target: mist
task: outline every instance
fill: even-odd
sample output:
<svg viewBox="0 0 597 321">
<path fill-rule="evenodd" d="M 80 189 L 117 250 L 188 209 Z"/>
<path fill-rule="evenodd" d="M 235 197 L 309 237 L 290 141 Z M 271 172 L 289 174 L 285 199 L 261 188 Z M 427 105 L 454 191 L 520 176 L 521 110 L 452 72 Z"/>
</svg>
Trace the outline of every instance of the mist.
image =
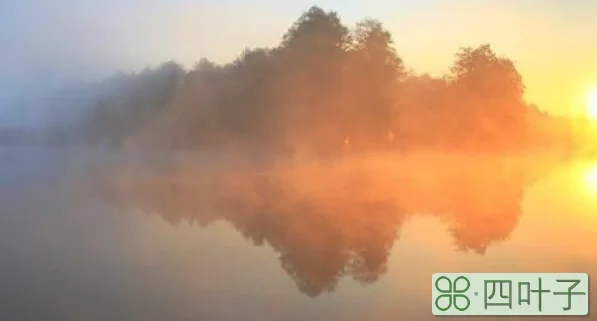
<svg viewBox="0 0 597 321">
<path fill-rule="evenodd" d="M 290 9 L 264 1 L 253 5 L 228 3 L 151 1 L 95 2 L 60 1 L 50 4 L 35 0 L 4 2 L 1 6 L 3 16 L 0 37 L 6 48 L 0 55 L 0 127 L 4 130 L 56 131 L 97 144 L 177 148 L 204 148 L 208 145 L 240 145 L 255 149 L 257 142 L 267 149 L 304 149 L 357 148 L 355 140 L 364 146 L 391 140 L 402 147 L 449 148 L 447 140 L 480 147 L 488 134 L 494 140 L 522 140 L 536 147 L 537 140 L 558 141 L 561 149 L 577 149 L 587 138 L 578 135 L 578 128 L 590 128 L 585 121 L 551 117 L 524 99 L 526 90 L 524 76 L 519 73 L 517 64 L 498 48 L 488 45 L 484 62 L 499 59 L 512 70 L 502 70 L 513 86 L 510 92 L 486 88 L 470 95 L 457 91 L 455 68 L 461 53 L 470 48 L 470 55 L 483 52 L 484 43 L 460 44 L 452 62 L 444 66 L 445 73 L 431 76 L 411 67 L 382 21 L 367 19 L 348 10 L 347 18 L 327 9 L 321 9 L 323 14 L 338 20 L 336 27 L 316 26 L 312 29 L 296 30 L 296 37 L 305 39 L 329 32 L 346 32 L 353 40 L 342 39 L 340 45 L 352 48 L 336 56 L 313 60 L 309 57 L 321 54 L 325 47 L 287 41 L 306 13 L 304 3 L 293 4 Z M 380 66 L 375 72 L 365 56 L 374 54 L 363 37 L 377 41 L 383 56 L 377 57 Z M 310 129 L 300 124 L 297 113 L 320 119 L 328 128 Z M 170 85 L 158 75 L 167 64 L 181 77 Z M 477 74 L 475 79 L 485 78 L 495 88 L 500 81 L 489 68 L 482 74 Z M 326 146 L 314 147 L 306 135 L 326 141 Z M 324 70 L 337 80 L 321 80 L 316 68 Z M 460 137 L 474 128 L 479 131 L 478 138 Z M 302 50 L 302 54 L 293 56 L 281 53 L 287 49 Z M 159 86 L 173 86 L 165 96 L 159 96 Z M 500 151 L 515 148 L 507 142 L 501 142 Z M 203 85 L 212 87 L 209 94 L 201 94 Z M 291 64 L 310 67 L 300 72 Z M 395 61 L 386 66 L 381 61 L 387 58 Z M 474 104 L 485 105 L 477 111 L 471 109 Z M 163 83 L 157 86 L 144 78 Z M 498 115 L 492 112 L 499 109 L 504 113 Z M 250 95 L 241 90 L 257 91 Z M 208 76 L 213 66 L 214 76 Z M 261 134 L 253 132 L 259 126 Z"/>
<path fill-rule="evenodd" d="M 552 34 L 544 30 L 556 19 L 537 11 L 512 15 L 508 8 L 518 1 L 470 5 L 470 1 L 376 2 L 369 6 L 347 1 L 338 12 L 331 0 L 316 6 L 300 1 L 125 0 L 121 1 L 27 0 L 0 2 L 0 296 L 0 320 L 78 321 L 83 320 L 436 320 L 429 312 L 429 276 L 440 271 L 503 272 L 571 271 L 595 273 L 597 268 L 592 239 L 597 235 L 597 147 L 597 121 L 582 117 L 558 117 L 527 99 L 528 65 L 541 65 L 540 60 L 521 60 L 514 44 Z M 439 36 L 441 28 L 454 21 L 452 36 Z M 520 25 L 531 25 L 516 38 L 512 35 Z"/>
<path fill-rule="evenodd" d="M 66 124 L 72 125 L 75 120 L 81 121 L 92 96 L 98 92 L 98 84 L 117 73 L 138 71 L 171 59 L 190 67 L 203 55 L 225 60 L 230 59 L 249 42 L 264 44 L 280 36 L 274 32 L 271 36 L 252 37 L 246 28 L 232 30 L 229 26 L 232 22 L 247 25 L 255 25 L 256 20 L 224 5 L 197 2 L 143 1 L 134 0 L 116 1 L 84 1 L 64 0 L 48 2 L 41 0 L 9 1 L 0 2 L 0 41 L 2 48 L 0 54 L 0 127 L 36 129 Z M 237 44 L 232 46 L 212 45 L 217 41 Z M 212 32 L 213 28 L 221 29 L 216 36 Z M 264 22 L 257 22 L 257 26 L 265 27 Z M 214 21 L 213 16 L 223 17 Z"/>
</svg>

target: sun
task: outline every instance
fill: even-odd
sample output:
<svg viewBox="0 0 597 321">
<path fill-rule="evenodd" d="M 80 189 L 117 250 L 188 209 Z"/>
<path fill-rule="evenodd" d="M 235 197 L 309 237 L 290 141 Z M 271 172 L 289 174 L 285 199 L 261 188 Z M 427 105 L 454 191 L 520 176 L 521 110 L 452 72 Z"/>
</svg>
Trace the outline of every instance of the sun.
<svg viewBox="0 0 597 321">
<path fill-rule="evenodd" d="M 587 96 L 587 103 L 586 101 L 587 107 L 587 112 L 588 116 L 592 119 L 597 120 L 597 88 L 590 90 Z"/>
<path fill-rule="evenodd" d="M 584 177 L 587 187 L 592 191 L 597 191 L 597 165 L 594 165 L 586 170 Z"/>
</svg>

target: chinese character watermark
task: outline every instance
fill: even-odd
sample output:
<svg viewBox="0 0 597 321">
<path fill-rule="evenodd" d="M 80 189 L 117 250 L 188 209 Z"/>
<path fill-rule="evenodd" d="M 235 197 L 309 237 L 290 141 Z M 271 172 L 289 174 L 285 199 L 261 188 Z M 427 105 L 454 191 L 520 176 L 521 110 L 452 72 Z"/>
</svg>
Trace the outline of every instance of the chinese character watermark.
<svg viewBox="0 0 597 321">
<path fill-rule="evenodd" d="M 432 310 L 435 315 L 569 315 L 587 315 L 589 304 L 589 290 L 588 275 L 584 273 L 471 273 L 467 274 L 449 273 L 440 274 L 433 274 L 433 286 L 432 290 L 433 300 Z"/>
</svg>

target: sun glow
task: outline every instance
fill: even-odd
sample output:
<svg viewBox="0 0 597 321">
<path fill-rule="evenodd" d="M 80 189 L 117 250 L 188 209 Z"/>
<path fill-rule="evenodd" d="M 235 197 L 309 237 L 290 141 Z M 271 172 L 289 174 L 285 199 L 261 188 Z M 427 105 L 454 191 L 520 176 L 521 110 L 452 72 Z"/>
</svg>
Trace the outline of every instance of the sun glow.
<svg viewBox="0 0 597 321">
<path fill-rule="evenodd" d="M 593 88 L 595 89 L 590 90 L 587 96 L 587 102 L 586 100 L 587 108 L 587 113 L 590 118 L 594 120 L 597 120 L 597 88 Z"/>
<path fill-rule="evenodd" d="M 584 174 L 584 178 L 586 185 L 587 188 L 589 192 L 593 193 L 597 192 L 597 165 L 593 165 L 586 170 Z"/>
</svg>

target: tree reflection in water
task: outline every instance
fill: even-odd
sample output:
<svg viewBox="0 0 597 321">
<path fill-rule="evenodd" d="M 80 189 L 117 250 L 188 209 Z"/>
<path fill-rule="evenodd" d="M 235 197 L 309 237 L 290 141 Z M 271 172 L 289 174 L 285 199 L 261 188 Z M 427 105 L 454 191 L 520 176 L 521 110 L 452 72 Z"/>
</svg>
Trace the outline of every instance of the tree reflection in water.
<svg viewBox="0 0 597 321">
<path fill-rule="evenodd" d="M 248 169 L 178 168 L 175 173 L 131 173 L 101 180 L 102 194 L 122 206 L 139 208 L 149 213 L 157 213 L 173 226 L 185 221 L 205 226 L 216 220 L 227 220 L 246 238 L 259 246 L 267 243 L 278 253 L 282 267 L 295 281 L 301 291 L 310 296 L 333 291 L 340 277 L 349 276 L 363 283 L 373 282 L 386 272 L 389 253 L 395 241 L 399 239 L 401 228 L 407 219 L 414 215 L 433 215 L 447 222 L 458 249 L 483 254 L 490 245 L 505 240 L 513 230 L 521 214 L 520 205 L 525 187 L 540 177 L 536 173 L 530 174 L 523 164 L 510 161 L 478 157 L 473 160 L 449 157 L 439 161 L 404 160 L 348 161 L 332 165 L 281 165 L 266 171 L 256 172 Z"/>
</svg>

